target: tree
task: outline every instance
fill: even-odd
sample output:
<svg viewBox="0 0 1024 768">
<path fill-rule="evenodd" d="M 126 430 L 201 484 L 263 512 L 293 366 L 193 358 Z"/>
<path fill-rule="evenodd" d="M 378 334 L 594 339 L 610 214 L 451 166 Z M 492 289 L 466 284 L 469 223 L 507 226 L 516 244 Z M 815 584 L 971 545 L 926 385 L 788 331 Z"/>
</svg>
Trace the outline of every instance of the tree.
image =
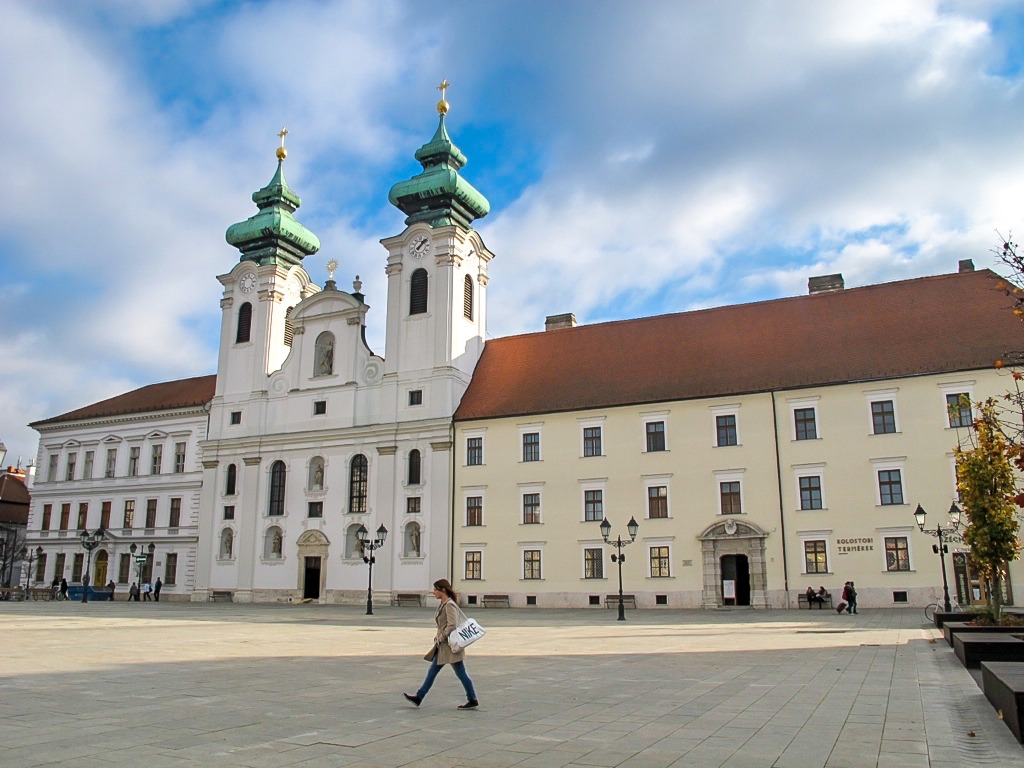
<svg viewBox="0 0 1024 768">
<path fill-rule="evenodd" d="M 974 446 L 966 448 L 959 446 L 954 450 L 958 494 L 969 523 L 963 536 L 987 586 L 988 605 L 998 617 L 1001 600 L 1002 563 L 1017 559 L 1020 546 L 1018 535 L 1019 525 L 1016 513 L 1017 493 L 1012 458 L 1020 459 L 1020 446 L 1011 445 L 1004 434 L 995 400 L 990 398 L 979 405 L 980 414 L 973 424 Z"/>
</svg>

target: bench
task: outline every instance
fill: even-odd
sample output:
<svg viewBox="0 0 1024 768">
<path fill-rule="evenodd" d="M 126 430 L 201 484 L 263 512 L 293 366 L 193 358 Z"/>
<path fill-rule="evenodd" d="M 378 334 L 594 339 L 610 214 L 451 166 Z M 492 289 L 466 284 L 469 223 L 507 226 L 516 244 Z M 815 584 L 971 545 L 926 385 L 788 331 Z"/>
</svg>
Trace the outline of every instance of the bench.
<svg viewBox="0 0 1024 768">
<path fill-rule="evenodd" d="M 52 600 L 54 595 L 54 589 L 50 587 L 32 587 L 30 594 L 32 600 Z"/>
<path fill-rule="evenodd" d="M 506 608 L 510 608 L 509 597 L 507 594 L 492 594 L 490 595 L 483 595 L 481 600 L 483 607 L 487 608 L 488 607 L 501 606 Z"/>
<path fill-rule="evenodd" d="M 977 633 L 954 633 L 953 638 L 953 646 L 956 656 L 967 669 L 978 669 L 983 661 L 1024 662 L 1024 644 L 1017 635 L 1009 634 L 979 632 Z"/>
<path fill-rule="evenodd" d="M 624 594 L 621 596 L 624 607 L 628 606 L 636 609 L 637 607 L 635 595 L 631 594 Z M 605 608 L 617 607 L 619 601 L 619 597 L 618 593 L 613 595 L 607 595 L 605 599 Z"/>
<path fill-rule="evenodd" d="M 211 590 L 209 599 L 213 602 L 233 602 L 233 593 L 229 590 Z"/>
<path fill-rule="evenodd" d="M 945 621 L 943 625 L 942 630 L 948 644 L 953 647 L 955 634 L 963 633 L 1015 634 L 1020 635 L 1024 634 L 1024 627 L 1016 626 L 1002 626 L 974 625 L 964 622 L 957 622 Z"/>
<path fill-rule="evenodd" d="M 815 604 L 821 609 L 827 604 L 829 608 L 833 607 L 831 594 L 826 594 L 820 601 L 816 595 L 815 597 L 810 605 L 808 605 L 808 597 L 806 593 L 798 593 L 798 608 L 802 608 L 806 605 L 810 610 Z"/>
<path fill-rule="evenodd" d="M 409 604 L 418 606 L 422 606 L 422 602 L 421 595 L 417 593 L 396 593 L 393 597 L 392 604 L 398 606 Z"/>
<path fill-rule="evenodd" d="M 1008 662 L 992 662 L 986 661 L 981 663 L 983 689 L 986 697 L 998 711 L 1000 717 L 1009 728 L 1019 742 L 1024 744 L 1024 664 Z"/>
</svg>

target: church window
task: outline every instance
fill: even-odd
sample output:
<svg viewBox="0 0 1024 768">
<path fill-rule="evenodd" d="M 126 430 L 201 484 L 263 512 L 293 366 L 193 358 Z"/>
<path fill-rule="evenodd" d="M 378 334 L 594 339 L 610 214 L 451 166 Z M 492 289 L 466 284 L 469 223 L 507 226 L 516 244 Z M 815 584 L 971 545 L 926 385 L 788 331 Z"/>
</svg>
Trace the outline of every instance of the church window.
<svg viewBox="0 0 1024 768">
<path fill-rule="evenodd" d="M 411 277 L 411 285 L 410 304 L 409 315 L 422 314 L 427 312 L 428 281 L 428 275 L 426 270 L 422 268 L 418 268 L 413 273 Z"/>
<path fill-rule="evenodd" d="M 315 344 L 314 363 L 314 376 L 332 375 L 333 371 L 334 353 L 335 340 L 333 334 L 329 332 L 323 332 L 318 336 Z"/>
<path fill-rule="evenodd" d="M 237 321 L 236 339 L 236 343 L 250 342 L 252 316 L 252 305 L 248 302 L 244 302 L 239 309 Z"/>
<path fill-rule="evenodd" d="M 318 501 L 316 502 L 308 502 L 308 518 L 323 518 L 323 501 Z"/>
<path fill-rule="evenodd" d="M 361 454 L 357 454 L 352 461 L 350 472 L 350 493 L 349 514 L 365 514 L 367 507 L 368 467 L 366 457 Z"/>
<path fill-rule="evenodd" d="M 226 471 L 225 495 L 235 495 L 236 491 L 237 473 L 237 469 L 235 464 L 229 464 Z"/>
<path fill-rule="evenodd" d="M 422 405 L 422 390 L 410 390 L 409 393 L 409 406 L 415 406 Z"/>
<path fill-rule="evenodd" d="M 464 281 L 464 315 L 466 319 L 473 320 L 473 296 L 474 290 L 472 278 L 468 275 L 466 275 Z"/>
<path fill-rule="evenodd" d="M 272 516 L 279 516 L 284 514 L 285 489 L 286 475 L 286 468 L 283 461 L 279 460 L 273 463 L 270 474 L 270 490 L 268 514 Z"/>
<path fill-rule="evenodd" d="M 421 455 L 419 450 L 415 449 L 409 452 L 408 467 L 408 485 L 417 485 L 421 483 Z"/>
<path fill-rule="evenodd" d="M 327 403 L 325 400 L 313 401 L 313 415 L 326 415 L 327 411 Z"/>
<path fill-rule="evenodd" d="M 231 425 L 237 425 L 241 424 L 241 419 L 242 415 L 241 411 L 231 411 L 230 414 L 230 421 L 229 419 Z"/>
</svg>

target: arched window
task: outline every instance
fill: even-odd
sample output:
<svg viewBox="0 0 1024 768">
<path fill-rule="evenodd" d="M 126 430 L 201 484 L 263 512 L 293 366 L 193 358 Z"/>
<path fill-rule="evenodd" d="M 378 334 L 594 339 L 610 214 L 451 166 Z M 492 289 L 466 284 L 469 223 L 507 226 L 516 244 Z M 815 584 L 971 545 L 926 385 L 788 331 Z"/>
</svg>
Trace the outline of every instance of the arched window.
<svg viewBox="0 0 1024 768">
<path fill-rule="evenodd" d="M 252 305 L 248 302 L 244 302 L 238 310 L 236 337 L 236 343 L 250 342 L 252 316 Z"/>
<path fill-rule="evenodd" d="M 310 462 L 309 470 L 308 489 L 312 491 L 322 491 L 324 487 L 324 461 L 322 457 L 316 456 Z"/>
<path fill-rule="evenodd" d="M 235 495 L 236 491 L 237 469 L 235 464 L 231 464 L 227 466 L 226 474 L 225 495 Z"/>
<path fill-rule="evenodd" d="M 231 559 L 233 555 L 233 531 L 229 527 L 222 530 L 220 541 L 220 557 L 223 559 Z"/>
<path fill-rule="evenodd" d="M 421 483 L 421 455 L 419 450 L 415 449 L 409 452 L 408 463 L 408 485 L 417 485 Z"/>
<path fill-rule="evenodd" d="M 290 317 L 292 311 L 295 307 L 288 307 L 285 312 L 284 331 L 284 344 L 290 347 L 292 346 L 294 335 L 294 327 Z"/>
<path fill-rule="evenodd" d="M 277 526 L 272 526 L 266 531 L 264 542 L 264 557 L 267 559 L 280 559 L 283 555 L 283 532 L 281 528 Z"/>
<path fill-rule="evenodd" d="M 427 313 L 428 282 L 428 275 L 426 270 L 422 268 L 418 268 L 413 273 L 411 277 L 411 285 L 410 304 L 409 315 Z"/>
<path fill-rule="evenodd" d="M 409 523 L 405 529 L 405 557 L 419 557 L 421 553 L 421 532 L 418 523 Z"/>
<path fill-rule="evenodd" d="M 466 319 L 473 320 L 473 298 L 474 288 L 472 278 L 468 275 L 466 275 L 464 281 L 464 315 Z"/>
<path fill-rule="evenodd" d="M 329 375 L 333 374 L 334 350 L 334 337 L 332 333 L 328 332 L 323 332 L 318 336 L 315 344 L 314 363 L 314 376 Z"/>
<path fill-rule="evenodd" d="M 345 544 L 345 557 L 349 559 L 354 559 L 362 556 L 362 546 L 359 540 L 357 532 L 359 528 L 359 524 L 351 524 L 346 531 Z"/>
<path fill-rule="evenodd" d="M 368 467 L 366 457 L 358 453 L 352 460 L 350 472 L 350 500 L 348 512 L 352 514 L 362 514 L 366 512 L 367 504 Z"/>
<path fill-rule="evenodd" d="M 284 515 L 285 490 L 286 478 L 286 468 L 283 461 L 279 460 L 273 463 L 271 467 L 270 478 L 270 484 L 269 505 L 268 514 L 272 516 Z"/>
</svg>

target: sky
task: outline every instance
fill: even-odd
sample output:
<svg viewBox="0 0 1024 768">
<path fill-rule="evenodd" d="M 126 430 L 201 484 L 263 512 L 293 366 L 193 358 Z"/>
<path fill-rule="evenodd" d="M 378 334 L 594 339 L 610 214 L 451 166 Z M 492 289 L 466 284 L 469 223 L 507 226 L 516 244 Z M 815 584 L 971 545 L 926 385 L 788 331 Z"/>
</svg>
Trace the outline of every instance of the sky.
<svg viewBox="0 0 1024 768">
<path fill-rule="evenodd" d="M 271 180 L 280 127 L 288 126 L 286 178 L 303 203 L 296 216 L 323 244 L 303 266 L 322 285 L 328 260 L 337 259 L 339 288 L 359 274 L 370 310 L 366 337 L 375 352 L 384 353 L 385 252 L 379 240 L 402 232 L 404 216 L 386 201 L 389 187 L 421 170 L 412 155 L 436 130 L 437 83 L 448 79 L 448 132 L 470 160 L 462 174 L 491 201 L 491 214 L 474 224 L 491 250 L 488 337 L 543 330 L 544 316 L 569 312 L 589 323 L 805 294 L 809 276 L 842 272 L 848 287 L 956 271 L 960 258 L 994 269 L 1001 236 L 1024 229 L 1024 6 L 1018 2 L 937 2 L 926 0 L 831 2 L 612 2 L 608 0 L 403 2 L 322 0 L 4 0 L 0 40 L 0 436 L 9 450 L 6 465 L 35 460 L 39 435 L 26 425 L 151 383 L 216 372 L 221 275 L 239 260 L 223 232 L 256 212 L 250 195 Z"/>
</svg>

